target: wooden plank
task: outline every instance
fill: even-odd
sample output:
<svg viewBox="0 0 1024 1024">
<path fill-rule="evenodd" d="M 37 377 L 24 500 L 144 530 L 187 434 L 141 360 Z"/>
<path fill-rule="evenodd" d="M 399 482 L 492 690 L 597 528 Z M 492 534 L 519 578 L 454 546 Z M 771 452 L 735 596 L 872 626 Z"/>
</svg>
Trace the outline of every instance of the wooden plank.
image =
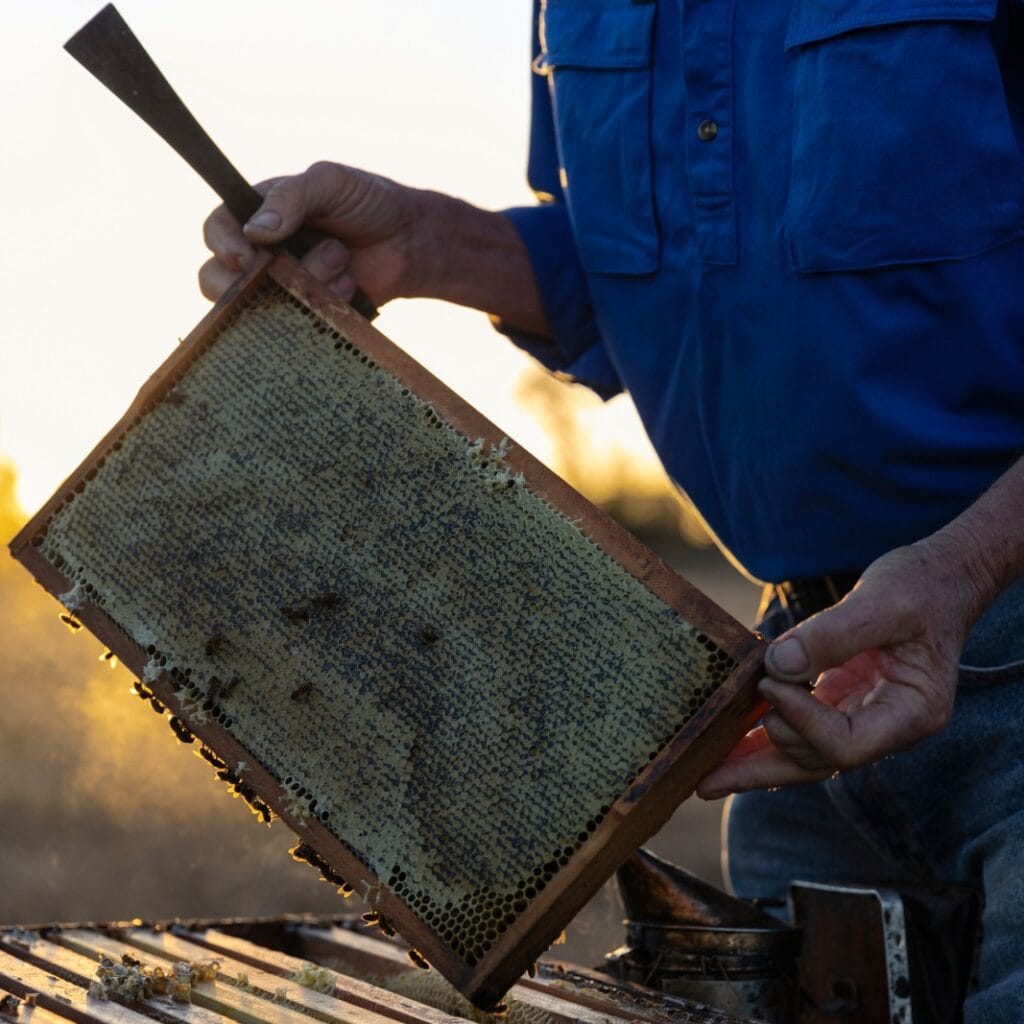
<svg viewBox="0 0 1024 1024">
<path fill-rule="evenodd" d="M 87 995 L 87 988 L 59 976 L 52 971 L 0 949 L 0 986 L 22 999 L 34 995 L 37 1006 L 75 1024 L 150 1024 L 150 1017 L 117 1003 L 98 1000 Z"/>
<path fill-rule="evenodd" d="M 16 1014 L 5 1014 L 0 1011 L 0 1020 L 8 1021 L 12 1024 L 66 1024 L 66 1020 L 45 1007 L 21 1000 L 16 1010 Z M 0 980 L 0 999 L 8 992 Z M 9 994 L 20 999 L 15 992 Z"/>
<path fill-rule="evenodd" d="M 688 1024 L 707 1021 L 716 1024 L 743 1024 L 739 1019 L 724 1015 L 678 996 L 670 996 L 634 985 L 620 983 L 601 973 L 574 965 L 545 962 L 538 964 L 538 976 L 531 978 L 524 975 L 508 994 L 524 1004 L 547 1012 L 557 1021 L 578 1020 L 583 1009 L 598 1012 L 602 1017 L 653 1024 Z M 339 969 L 385 977 L 415 969 L 397 943 L 336 925 L 322 926 L 298 923 L 292 933 L 299 939 L 303 955 L 310 959 L 338 965 Z M 211 948 L 231 947 L 241 949 L 251 945 L 245 940 L 211 929 L 203 934 Z"/>
<path fill-rule="evenodd" d="M 330 959 L 345 964 L 345 969 L 357 975 L 374 974 L 384 977 L 414 969 L 406 952 L 397 943 L 340 926 L 330 925 L 323 927 L 301 925 L 294 930 L 294 934 L 301 943 L 304 955 L 313 960 Z"/>
<path fill-rule="evenodd" d="M 13 949 L 17 955 L 31 959 L 41 965 L 45 965 L 72 983 L 87 989 L 96 978 L 97 965 L 102 955 L 108 955 L 119 962 L 124 946 L 111 946 L 107 952 L 96 952 L 74 944 L 61 942 L 62 932 L 55 930 L 47 933 L 49 938 L 37 938 L 24 949 Z M 225 1024 L 219 1017 L 199 1005 L 176 1002 L 163 995 L 129 1004 L 89 996 L 91 1007 L 111 1005 L 129 1006 L 139 1012 L 158 1019 L 166 1024 Z M 100 932 L 82 930 L 82 934 L 94 935 L 99 939 L 106 939 Z"/>
<path fill-rule="evenodd" d="M 402 951 L 394 944 L 338 927 L 322 929 L 301 926 L 296 932 L 310 956 L 318 961 L 357 973 L 369 971 L 383 977 L 416 970 Z M 508 995 L 522 1004 L 550 1015 L 557 1024 L 615 1024 L 623 1020 L 629 1021 L 647 1019 L 665 1021 L 656 1015 L 648 1018 L 632 1009 L 624 1010 L 613 1002 L 588 998 L 576 999 L 571 991 L 536 983 L 525 977 L 510 989 Z"/>
<path fill-rule="evenodd" d="M 258 992 L 252 993 L 239 989 L 228 980 L 193 983 L 191 991 L 191 1009 L 201 1010 L 208 1016 L 210 1024 L 214 1021 L 224 1024 L 223 1018 L 227 1017 L 241 1024 L 308 1024 L 302 1014 L 275 1000 L 272 993 L 267 997 Z M 123 938 L 117 938 L 94 931 L 69 929 L 60 933 L 58 937 L 62 944 L 98 961 L 103 955 L 117 959 L 126 951 L 134 956 L 134 947 Z M 170 956 L 161 956 L 164 961 L 172 963 L 181 958 Z"/>
<path fill-rule="evenodd" d="M 338 975 L 331 993 L 322 993 L 299 984 L 294 978 L 304 967 L 304 961 L 257 946 L 263 953 L 261 962 L 254 955 L 244 960 L 220 951 L 214 954 L 228 976 L 244 973 L 250 986 L 271 998 L 283 986 L 288 991 L 285 1003 L 329 1024 L 393 1024 L 397 1020 L 410 1024 L 462 1024 L 447 1015 L 364 982 Z M 133 928 L 122 936 L 141 950 L 169 959 L 209 959 L 212 951 L 186 935 Z"/>
<path fill-rule="evenodd" d="M 393 1021 L 400 1021 L 404 1024 L 462 1024 L 457 1020 L 431 1007 L 391 992 L 365 980 L 342 973 L 335 975 L 334 995 L 346 1002 L 386 1016 Z M 307 962 L 319 962 L 313 957 L 302 959 L 212 928 L 202 932 L 180 930 L 175 932 L 200 948 L 213 952 L 219 958 L 230 957 L 247 968 L 251 967 L 280 978 L 292 977 Z M 360 974 L 371 977 L 385 977 L 374 971 L 374 961 L 368 958 L 366 962 L 367 970 Z M 398 953 L 404 961 L 402 969 L 410 965 L 404 954 Z"/>
<path fill-rule="evenodd" d="M 150 954 L 162 961 L 219 959 L 224 969 L 220 979 L 225 986 L 232 983 L 231 972 L 244 971 L 264 1003 L 305 961 L 212 927 L 202 932 L 156 932 L 124 926 L 104 926 L 104 931 L 68 928 L 47 933 L 65 940 L 63 947 L 19 929 L 17 943 L 4 936 L 20 957 L 8 961 L 10 976 L 5 975 L 0 961 L 0 992 L 7 990 L 21 998 L 38 993 L 44 981 L 58 996 L 41 997 L 33 1018 L 23 1003 L 16 1024 L 60 1024 L 68 1019 L 80 1024 L 135 1024 L 130 1015 L 142 1013 L 165 1024 L 222 1024 L 232 1016 L 159 998 L 131 1006 L 86 997 L 99 955 L 119 959 L 123 952 Z M 537 979 L 525 979 L 510 992 L 513 998 L 531 1009 L 548 1015 L 555 1024 L 622 1024 L 623 1020 L 657 1024 L 741 1024 L 738 1019 L 681 999 L 611 982 L 607 977 L 569 965 L 564 970 L 545 962 Z M 336 977 L 335 997 L 288 985 L 288 1005 L 328 1024 L 465 1024 L 464 1019 L 450 1016 L 431 1007 L 342 974 Z M 356 958 L 371 974 L 416 972 L 402 950 L 394 943 L 340 928 L 331 943 L 326 929 L 313 929 L 313 938 L 343 971 Z M 664 1013 L 650 1005 L 652 998 L 664 1004 Z M 572 987 L 575 981 L 590 987 Z"/>
<path fill-rule="evenodd" d="M 246 763 L 245 789 L 276 811 L 316 854 L 317 867 L 352 883 L 438 969 L 480 1006 L 492 1006 L 638 844 L 654 833 L 712 765 L 741 737 L 757 714 L 753 695 L 765 646 L 706 597 L 666 567 L 652 552 L 513 443 L 502 456 L 503 471 L 525 481 L 526 490 L 579 528 L 581 534 L 730 658 L 731 674 L 695 713 L 649 761 L 630 765 L 631 783 L 590 818 L 586 812 L 538 864 L 516 865 L 515 877 L 502 878 L 510 889 L 491 892 L 491 882 L 465 886 L 464 902 L 493 900 L 469 937 L 446 928 L 443 893 L 433 908 L 420 891 L 401 894 L 386 883 L 391 862 L 378 864 L 379 878 L 344 836 L 302 816 L 283 784 L 224 727 L 190 714 L 175 695 L 176 682 L 165 675 L 149 684 L 158 698 L 229 765 Z M 152 377 L 126 415 L 11 545 L 14 553 L 47 589 L 58 595 L 71 589 L 71 582 L 40 550 L 49 521 L 86 489 L 102 464 L 171 391 L 176 381 L 216 343 L 218 333 L 260 288 L 273 283 L 294 297 L 326 327 L 339 332 L 346 344 L 384 370 L 465 439 L 481 438 L 484 446 L 505 447 L 505 435 L 305 273 L 294 261 L 282 254 L 269 266 L 260 265 L 231 291 Z M 86 601 L 76 615 L 137 674 L 143 673 L 149 656 L 98 603 Z M 499 900 L 516 901 L 515 912 L 494 909 Z M 424 859 L 444 858 L 444 852 L 429 846 Z M 532 894 L 523 901 L 511 891 L 518 884 Z M 455 908 L 462 930 L 471 916 Z M 542 873 L 540 883 L 529 882 L 530 871 Z M 303 779 L 313 789 L 316 779 Z"/>
<path fill-rule="evenodd" d="M 752 1020 L 737 1018 L 724 1012 L 710 1008 L 680 996 L 663 993 L 637 984 L 620 982 L 598 971 L 571 964 L 545 961 L 540 963 L 537 978 L 522 981 L 525 986 L 547 990 L 583 1005 L 605 1006 L 609 1003 L 614 1004 L 623 1016 L 631 1020 L 679 1024 L 757 1024 Z"/>
</svg>

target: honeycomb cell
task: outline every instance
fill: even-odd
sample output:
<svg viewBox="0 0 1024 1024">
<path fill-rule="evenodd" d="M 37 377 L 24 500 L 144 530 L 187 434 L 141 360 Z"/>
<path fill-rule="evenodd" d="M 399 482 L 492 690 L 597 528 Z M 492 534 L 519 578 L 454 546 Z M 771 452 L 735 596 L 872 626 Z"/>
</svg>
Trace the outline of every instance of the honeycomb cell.
<svg viewBox="0 0 1024 1024">
<path fill-rule="evenodd" d="M 315 816 L 461 955 L 477 961 L 588 839 L 623 790 L 735 669 L 735 661 L 603 552 L 506 465 L 507 447 L 460 435 L 429 405 L 275 285 L 247 299 L 173 386 L 180 399 L 155 402 L 90 468 L 86 485 L 68 499 L 46 526 L 37 550 L 150 654 L 149 671 L 173 674 L 186 727 L 212 715 L 282 786 L 293 814 Z M 244 680 L 229 689 L 213 680 Z"/>
</svg>

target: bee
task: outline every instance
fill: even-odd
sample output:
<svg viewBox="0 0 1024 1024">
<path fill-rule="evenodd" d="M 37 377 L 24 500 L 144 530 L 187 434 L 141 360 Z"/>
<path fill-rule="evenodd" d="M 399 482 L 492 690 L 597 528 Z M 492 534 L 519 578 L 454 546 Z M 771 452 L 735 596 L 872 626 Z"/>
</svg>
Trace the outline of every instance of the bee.
<svg viewBox="0 0 1024 1024">
<path fill-rule="evenodd" d="M 194 742 L 195 737 L 180 720 L 175 716 L 170 716 L 168 720 L 169 725 L 179 742 L 186 744 L 190 744 Z"/>
<path fill-rule="evenodd" d="M 294 625 L 301 625 L 309 622 L 310 618 L 310 611 L 308 607 L 300 605 L 286 606 L 280 608 L 281 613 L 288 621 Z"/>
<path fill-rule="evenodd" d="M 155 697 L 151 697 L 149 700 L 150 705 L 155 712 L 162 715 L 165 710 L 165 706 Z"/>
<path fill-rule="evenodd" d="M 289 852 L 292 858 L 297 861 L 314 864 L 317 857 L 316 853 L 308 844 L 300 842 L 294 847 Z"/>
<path fill-rule="evenodd" d="M 60 619 L 68 628 L 71 632 L 75 633 L 82 629 L 82 623 L 80 622 L 69 613 L 61 613 Z"/>
<path fill-rule="evenodd" d="M 268 805 L 258 797 L 253 795 L 251 799 L 243 797 L 253 813 L 263 821 L 263 823 L 269 826 L 273 819 L 273 813 Z"/>
<path fill-rule="evenodd" d="M 388 920 L 380 916 L 378 923 L 378 927 L 385 936 L 392 937 L 396 934 L 396 930 Z"/>
<path fill-rule="evenodd" d="M 538 966 L 536 962 L 532 962 L 527 969 L 527 973 L 529 978 L 536 978 L 538 971 Z"/>
<path fill-rule="evenodd" d="M 112 670 L 117 666 L 118 661 L 117 657 L 113 651 L 107 648 L 100 656 L 98 660 L 107 663 Z"/>
<path fill-rule="evenodd" d="M 207 640 L 204 646 L 204 652 L 207 657 L 214 657 L 222 649 L 226 642 L 226 637 L 219 632 L 214 632 Z"/>
<path fill-rule="evenodd" d="M 314 692 L 313 684 L 307 681 L 302 683 L 292 691 L 290 695 L 291 699 L 296 701 L 305 700 Z"/>
<path fill-rule="evenodd" d="M 509 1006 L 507 1003 L 502 1002 L 495 1005 L 495 1006 L 491 1012 L 493 1016 L 503 1017 L 508 1014 Z"/>
<path fill-rule="evenodd" d="M 216 769 L 221 770 L 227 768 L 227 764 L 222 760 L 209 748 L 205 746 L 200 746 L 197 751 L 198 755 L 204 759 Z"/>
<path fill-rule="evenodd" d="M 127 952 L 123 952 L 121 958 L 122 964 L 132 967 L 141 967 L 143 962 L 137 959 Z"/>
<path fill-rule="evenodd" d="M 348 884 L 345 879 L 332 869 L 326 862 L 317 865 L 321 870 L 322 880 L 339 887 L 343 887 Z"/>
<path fill-rule="evenodd" d="M 223 680 L 215 676 L 210 678 L 207 688 L 207 695 L 209 700 L 215 702 L 230 696 L 230 695 L 242 681 L 240 676 L 236 675 L 227 680 Z"/>
<path fill-rule="evenodd" d="M 430 965 L 421 952 L 414 948 L 410 948 L 406 951 L 411 962 L 418 968 L 426 970 L 430 970 Z"/>
<path fill-rule="evenodd" d="M 341 596 L 335 593 L 326 592 L 315 596 L 312 600 L 312 604 L 317 611 L 322 612 L 327 612 L 335 610 L 340 607 L 343 602 Z"/>
<path fill-rule="evenodd" d="M 375 912 L 366 912 L 361 915 L 361 920 L 367 924 L 372 926 L 379 925 L 381 920 L 379 913 Z"/>
</svg>

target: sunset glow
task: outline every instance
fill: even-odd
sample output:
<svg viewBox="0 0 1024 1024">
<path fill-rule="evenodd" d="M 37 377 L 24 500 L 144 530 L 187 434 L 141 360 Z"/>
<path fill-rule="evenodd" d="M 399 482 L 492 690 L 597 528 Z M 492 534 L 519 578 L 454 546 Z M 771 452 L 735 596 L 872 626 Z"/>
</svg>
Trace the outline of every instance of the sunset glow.
<svg viewBox="0 0 1024 1024">
<path fill-rule="evenodd" d="M 9 199 L 2 264 L 6 316 L 0 398 L 0 450 L 18 466 L 20 502 L 30 511 L 43 502 L 127 407 L 139 386 L 207 310 L 194 276 L 205 256 L 199 229 L 215 199 L 204 183 L 157 137 L 62 50 L 62 43 L 97 10 L 97 0 L 57 0 L 43 5 L 16 4 L 0 67 L 5 95 L 21 99 L 8 110 L 0 173 Z M 436 7 L 401 1 L 371 5 L 301 1 L 282 8 L 268 0 L 160 5 L 124 0 L 118 8 L 202 124 L 249 180 L 302 169 L 318 157 L 361 165 L 413 185 L 448 191 L 491 209 L 532 202 L 525 180 L 529 71 L 527 2 L 489 7 L 485 25 L 478 5 L 461 0 Z M 377 325 L 541 459 L 552 460 L 552 443 L 531 412 L 514 398 L 518 380 L 531 363 L 493 332 L 481 314 L 427 302 L 393 302 Z M 563 388 L 559 398 L 606 424 L 585 430 L 589 459 L 613 445 L 643 451 L 642 464 L 656 466 L 629 405 L 613 403 L 610 418 L 584 389 Z"/>
</svg>

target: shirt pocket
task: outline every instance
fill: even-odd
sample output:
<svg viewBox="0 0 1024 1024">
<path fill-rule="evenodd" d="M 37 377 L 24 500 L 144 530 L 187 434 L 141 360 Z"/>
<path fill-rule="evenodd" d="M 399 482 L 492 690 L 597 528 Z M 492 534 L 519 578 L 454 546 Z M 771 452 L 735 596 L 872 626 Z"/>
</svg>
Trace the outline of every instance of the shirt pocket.
<svg viewBox="0 0 1024 1024">
<path fill-rule="evenodd" d="M 966 258 L 1024 235 L 1024 168 L 1008 112 L 992 30 L 998 0 L 795 0 L 786 41 L 794 88 L 793 131 L 786 226 L 791 262 L 801 272 L 838 271 Z"/>
<path fill-rule="evenodd" d="M 589 272 L 633 275 L 654 272 L 659 264 L 659 242 L 653 203 L 650 125 L 652 43 L 654 4 L 619 0 L 546 0 L 541 13 L 541 52 L 537 66 L 549 79 L 563 186 L 581 264 Z"/>
</svg>

